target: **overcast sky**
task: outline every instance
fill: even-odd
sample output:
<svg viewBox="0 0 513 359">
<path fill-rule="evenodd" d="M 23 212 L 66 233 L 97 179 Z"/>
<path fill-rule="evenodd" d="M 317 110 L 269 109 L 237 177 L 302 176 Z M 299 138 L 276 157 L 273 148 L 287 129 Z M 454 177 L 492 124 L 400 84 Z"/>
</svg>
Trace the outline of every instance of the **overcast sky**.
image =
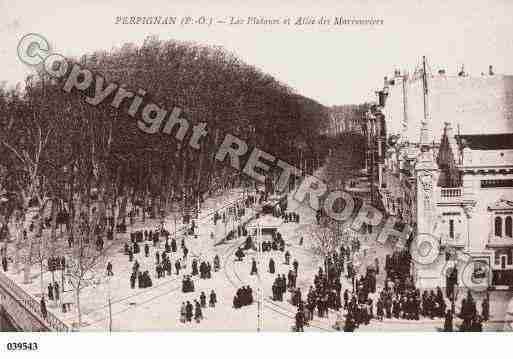
<svg viewBox="0 0 513 359">
<path fill-rule="evenodd" d="M 423 54 L 427 56 L 434 71 L 443 68 L 454 74 L 462 63 L 471 74 L 478 75 L 492 63 L 498 73 L 513 74 L 513 0 L 469 1 L 407 0 L 403 1 L 337 0 L 316 0 L 302 1 L 280 0 L 237 1 L 227 0 L 159 0 L 155 1 L 103 0 L 82 1 L 72 0 L 55 0 L 35 2 L 24 0 L 0 0 L 0 63 L 3 69 L 0 79 L 12 84 L 23 80 L 31 70 L 16 58 L 16 44 L 25 33 L 34 32 L 44 35 L 50 42 L 54 50 L 62 54 L 76 56 L 98 49 L 109 49 L 127 42 L 141 43 L 147 35 L 156 34 L 162 39 L 192 40 L 204 44 L 220 45 L 235 53 L 246 62 L 257 66 L 294 88 L 300 93 L 327 105 L 361 102 L 374 99 L 374 93 L 383 83 L 383 77 L 392 73 L 395 68 L 413 70 Z M 285 26 L 245 25 L 235 26 L 219 25 L 212 27 L 197 25 L 182 27 L 175 25 L 115 25 L 116 16 L 160 16 L 213 16 L 217 17 L 240 16 L 262 16 L 273 18 L 307 16 L 379 18 L 384 20 L 384 26 Z"/>
</svg>

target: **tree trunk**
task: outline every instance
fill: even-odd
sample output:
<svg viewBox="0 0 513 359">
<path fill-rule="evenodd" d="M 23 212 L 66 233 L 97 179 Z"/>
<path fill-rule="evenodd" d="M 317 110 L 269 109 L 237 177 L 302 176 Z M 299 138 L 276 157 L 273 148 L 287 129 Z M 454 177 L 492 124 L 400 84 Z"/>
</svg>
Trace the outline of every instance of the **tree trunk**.
<svg viewBox="0 0 513 359">
<path fill-rule="evenodd" d="M 17 221 L 16 224 L 17 234 L 17 238 L 15 244 L 15 257 L 13 269 L 16 274 L 18 274 L 20 270 L 21 255 L 20 252 L 24 235 L 23 234 L 23 224 L 22 222 L 23 220 L 21 216 Z"/>
<path fill-rule="evenodd" d="M 40 281 L 41 293 L 41 297 L 44 297 L 44 291 L 43 274 L 43 258 L 41 254 L 40 263 Z"/>
<path fill-rule="evenodd" d="M 78 328 L 79 330 L 82 325 L 82 317 L 80 301 L 80 294 L 81 290 L 80 285 L 79 283 L 76 288 L 76 306 L 78 321 Z"/>
<path fill-rule="evenodd" d="M 50 239 L 51 245 L 50 252 L 53 256 L 55 254 L 57 237 L 56 233 L 57 227 L 57 211 L 58 213 L 57 206 L 57 201 L 55 198 L 53 201 L 52 199 L 51 218 L 51 232 Z"/>
</svg>

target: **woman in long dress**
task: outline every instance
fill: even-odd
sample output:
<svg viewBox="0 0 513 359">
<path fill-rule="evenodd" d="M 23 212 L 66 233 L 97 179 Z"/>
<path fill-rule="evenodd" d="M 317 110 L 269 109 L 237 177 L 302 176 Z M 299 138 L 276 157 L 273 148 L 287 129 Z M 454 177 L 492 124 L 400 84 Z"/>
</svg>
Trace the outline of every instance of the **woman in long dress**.
<svg viewBox="0 0 513 359">
<path fill-rule="evenodd" d="M 180 321 L 181 323 L 185 323 L 186 321 L 186 307 L 184 302 L 183 301 L 181 306 L 180 313 Z"/>
<path fill-rule="evenodd" d="M 195 301 L 195 311 L 194 318 L 197 323 L 199 323 L 202 318 L 203 320 L 202 312 L 200 304 L 196 299 Z"/>
</svg>

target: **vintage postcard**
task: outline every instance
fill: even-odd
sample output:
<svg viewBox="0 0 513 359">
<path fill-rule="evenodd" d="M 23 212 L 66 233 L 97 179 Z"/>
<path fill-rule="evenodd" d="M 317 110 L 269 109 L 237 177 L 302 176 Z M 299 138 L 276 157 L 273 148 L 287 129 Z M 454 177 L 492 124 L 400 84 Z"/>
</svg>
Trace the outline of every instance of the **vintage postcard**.
<svg viewBox="0 0 513 359">
<path fill-rule="evenodd" d="M 41 2 L 2 0 L 0 8 L 0 329 L 7 332 L 437 332 L 513 331 L 513 89 L 512 3 L 507 1 L 279 1 L 96 1 L 60 0 Z M 37 350 L 37 343 L 9 341 L 6 351 Z"/>
</svg>

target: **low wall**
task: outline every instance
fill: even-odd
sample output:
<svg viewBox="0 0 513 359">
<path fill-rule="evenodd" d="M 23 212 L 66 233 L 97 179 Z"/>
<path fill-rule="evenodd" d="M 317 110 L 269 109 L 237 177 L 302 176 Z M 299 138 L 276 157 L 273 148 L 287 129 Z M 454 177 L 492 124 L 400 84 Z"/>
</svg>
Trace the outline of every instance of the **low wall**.
<svg viewBox="0 0 513 359">
<path fill-rule="evenodd" d="M 47 317 L 43 318 L 41 311 L 40 304 L 36 299 L 27 293 L 14 282 L 2 273 L 0 273 L 0 300 L 4 317 L 9 318 L 9 322 L 21 331 L 30 331 L 34 332 L 47 331 L 69 331 L 68 325 L 66 325 L 50 312 L 48 312 Z"/>
</svg>

